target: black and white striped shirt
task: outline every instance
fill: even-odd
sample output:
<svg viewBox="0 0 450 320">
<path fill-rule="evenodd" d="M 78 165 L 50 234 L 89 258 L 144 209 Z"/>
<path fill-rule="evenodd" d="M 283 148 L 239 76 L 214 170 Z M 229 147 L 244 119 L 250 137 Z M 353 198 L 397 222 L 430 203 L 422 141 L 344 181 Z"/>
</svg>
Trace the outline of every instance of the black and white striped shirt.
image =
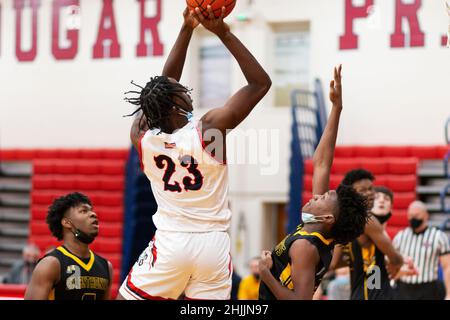
<svg viewBox="0 0 450 320">
<path fill-rule="evenodd" d="M 437 228 L 429 227 L 424 231 L 417 234 L 413 232 L 412 228 L 408 228 L 401 231 L 396 235 L 393 241 L 394 247 L 401 253 L 403 257 L 411 257 L 418 271 L 418 275 L 402 277 L 400 281 L 410 284 L 419 284 L 432 282 L 438 279 L 438 271 L 439 257 L 446 254 L 450 254 L 450 243 L 446 234 Z"/>
</svg>

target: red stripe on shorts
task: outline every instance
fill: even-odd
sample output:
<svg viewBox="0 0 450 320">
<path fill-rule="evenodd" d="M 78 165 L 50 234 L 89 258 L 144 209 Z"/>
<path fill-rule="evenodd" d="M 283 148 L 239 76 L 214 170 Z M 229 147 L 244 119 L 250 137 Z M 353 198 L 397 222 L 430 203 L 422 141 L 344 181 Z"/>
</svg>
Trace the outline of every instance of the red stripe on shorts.
<svg viewBox="0 0 450 320">
<path fill-rule="evenodd" d="M 131 280 L 131 275 L 133 270 L 132 268 L 127 278 L 127 282 L 126 284 L 128 289 L 143 299 L 152 300 L 174 300 L 150 295 L 144 291 L 140 289 L 133 284 Z"/>
<path fill-rule="evenodd" d="M 201 300 L 206 301 L 213 301 L 216 299 L 206 299 L 194 298 L 190 298 L 186 296 L 185 296 L 184 300 L 199 301 L 203 301 Z"/>
<path fill-rule="evenodd" d="M 153 241 L 152 253 L 153 259 L 152 266 L 154 266 L 157 260 L 157 253 L 156 240 L 154 235 L 152 242 Z"/>
</svg>

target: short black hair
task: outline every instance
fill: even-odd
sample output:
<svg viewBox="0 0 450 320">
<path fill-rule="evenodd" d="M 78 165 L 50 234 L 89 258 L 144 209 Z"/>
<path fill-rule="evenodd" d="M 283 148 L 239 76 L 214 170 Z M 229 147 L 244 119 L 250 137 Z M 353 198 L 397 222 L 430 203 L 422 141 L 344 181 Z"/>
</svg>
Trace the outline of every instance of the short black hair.
<svg viewBox="0 0 450 320">
<path fill-rule="evenodd" d="M 52 204 L 49 208 L 47 216 L 46 221 L 52 234 L 59 240 L 63 240 L 63 229 L 61 224 L 61 220 L 69 209 L 76 207 L 82 204 L 87 204 L 92 206 L 90 199 L 85 195 L 79 192 L 75 192 L 60 197 L 54 200 Z"/>
<path fill-rule="evenodd" d="M 384 186 L 376 186 L 374 189 L 376 193 L 380 192 L 390 197 L 392 203 L 393 202 L 394 196 L 392 190 Z"/>
<path fill-rule="evenodd" d="M 368 212 L 367 199 L 359 194 L 353 187 L 341 184 L 336 190 L 338 198 L 338 217 L 331 231 L 333 239 L 339 244 L 345 244 L 355 239 L 363 233 L 369 216 Z"/>
<path fill-rule="evenodd" d="M 364 169 L 360 168 L 361 169 L 350 170 L 352 171 L 347 172 L 343 180 L 342 179 L 342 184 L 349 186 L 351 186 L 356 182 L 367 179 L 372 181 L 376 180 L 372 173 Z"/>
<path fill-rule="evenodd" d="M 161 128 L 170 116 L 170 111 L 173 106 L 184 108 L 180 104 L 176 103 L 174 99 L 176 97 L 183 99 L 182 94 L 191 92 L 192 90 L 180 84 L 180 83 L 171 81 L 167 76 L 156 76 L 151 78 L 144 87 L 138 85 L 132 81 L 132 84 L 141 89 L 140 91 L 131 91 L 124 93 L 126 94 L 133 93 L 138 95 L 138 97 L 128 98 L 127 96 L 124 100 L 139 107 L 129 116 L 132 116 L 142 110 L 141 122 L 145 121 L 149 129 Z"/>
</svg>

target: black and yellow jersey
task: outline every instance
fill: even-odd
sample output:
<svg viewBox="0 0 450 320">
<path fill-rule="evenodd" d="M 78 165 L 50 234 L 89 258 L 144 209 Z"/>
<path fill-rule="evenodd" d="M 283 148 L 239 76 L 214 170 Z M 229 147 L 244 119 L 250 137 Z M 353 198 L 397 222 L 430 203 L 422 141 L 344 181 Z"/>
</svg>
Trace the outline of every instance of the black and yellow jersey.
<svg viewBox="0 0 450 320">
<path fill-rule="evenodd" d="M 361 245 L 357 239 L 356 239 L 344 247 L 344 254 L 348 255 L 350 263 L 351 295 L 351 300 L 387 300 L 392 298 L 392 291 L 388 274 L 385 265 L 385 258 L 383 253 L 372 243 L 366 247 L 361 246 Z"/>
<path fill-rule="evenodd" d="M 304 239 L 308 241 L 317 248 L 320 258 L 320 263 L 316 266 L 315 287 L 314 292 L 320 284 L 323 277 L 327 271 L 332 259 L 332 251 L 334 247 L 334 241 L 331 239 L 325 239 L 320 233 L 316 232 L 309 233 L 303 230 L 303 223 L 297 227 L 295 232 L 286 236 L 282 242 L 276 246 L 272 254 L 273 265 L 271 269 L 271 272 L 274 277 L 279 280 L 281 284 L 291 290 L 293 290 L 294 286 L 291 277 L 291 260 L 289 254 L 289 249 L 296 240 Z M 267 286 L 267 285 L 261 282 L 259 290 L 259 300 L 275 300 L 276 298 Z"/>
<path fill-rule="evenodd" d="M 49 300 L 103 300 L 108 287 L 111 279 L 107 260 L 97 255 L 90 251 L 90 258 L 84 259 L 78 257 L 72 253 L 64 246 L 61 246 L 48 253 L 45 257 L 52 256 L 58 259 L 60 264 L 60 278 L 59 282 L 55 284 L 49 296 Z"/>
</svg>

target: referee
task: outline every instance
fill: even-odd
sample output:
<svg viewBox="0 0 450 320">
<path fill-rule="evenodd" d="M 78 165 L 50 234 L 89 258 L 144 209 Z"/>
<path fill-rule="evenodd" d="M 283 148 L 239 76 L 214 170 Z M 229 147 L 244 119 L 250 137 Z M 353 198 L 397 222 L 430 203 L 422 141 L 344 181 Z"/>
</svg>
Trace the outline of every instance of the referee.
<svg viewBox="0 0 450 320">
<path fill-rule="evenodd" d="M 436 228 L 428 226 L 429 215 L 426 207 L 424 203 L 420 201 L 415 201 L 408 207 L 408 219 L 411 226 L 398 233 L 395 237 L 393 242 L 395 247 L 403 256 L 412 258 L 418 271 L 418 275 L 412 276 L 404 276 L 399 279 L 396 291 L 397 299 L 406 300 L 435 300 L 450 299 L 450 244 L 447 235 L 443 232 Z M 438 279 L 438 265 L 440 261 L 443 270 L 445 282 L 445 289 L 442 283 Z M 446 288 L 447 296 L 445 293 Z"/>
</svg>

